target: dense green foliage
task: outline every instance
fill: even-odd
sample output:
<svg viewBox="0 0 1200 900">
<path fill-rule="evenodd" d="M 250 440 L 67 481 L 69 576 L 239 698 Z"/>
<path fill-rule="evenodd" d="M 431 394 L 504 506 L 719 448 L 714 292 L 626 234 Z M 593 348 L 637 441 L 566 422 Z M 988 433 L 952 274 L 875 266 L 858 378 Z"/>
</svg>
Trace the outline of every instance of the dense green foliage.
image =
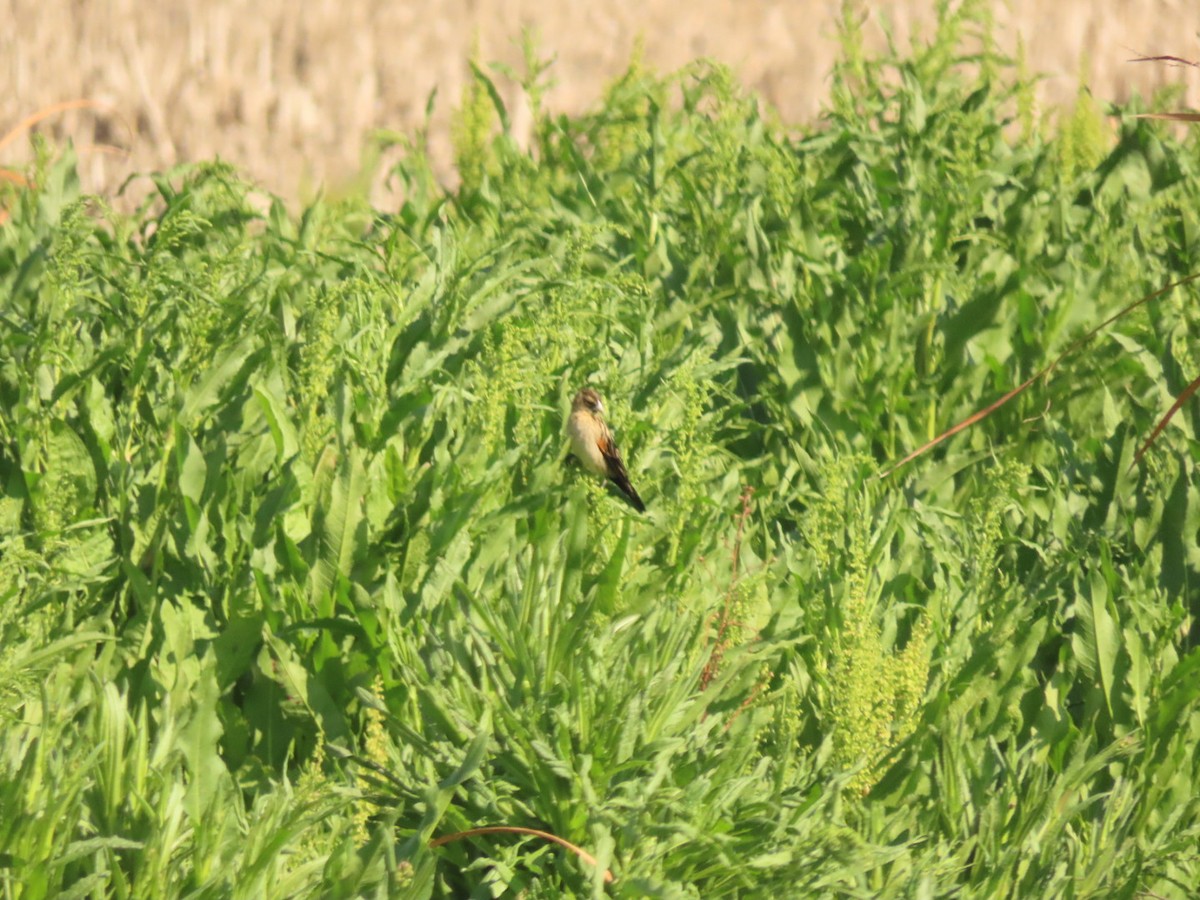
<svg viewBox="0 0 1200 900">
<path fill-rule="evenodd" d="M 830 111 L 804 135 L 789 135 L 719 69 L 698 65 L 665 80 L 632 68 L 590 116 L 539 118 L 531 152 L 491 129 L 504 118 L 482 73 L 459 119 L 461 189 L 441 191 L 418 153 L 396 170 L 408 201 L 393 215 L 350 201 L 313 203 L 297 221 L 215 164 L 159 175 L 141 213 L 126 217 L 78 194 L 70 155 L 40 161 L 35 189 L 8 195 L 0 251 L 0 889 L 4 898 L 389 896 L 1190 897 L 1200 882 L 1200 546 L 1200 488 L 1193 405 L 1132 472 L 1135 445 L 1199 369 L 1190 352 L 1200 314 L 1182 290 L 1129 315 L 1033 389 L 886 481 L 875 477 L 888 463 L 1021 382 L 1108 313 L 1197 267 L 1200 152 L 1148 124 L 1120 118 L 1115 139 L 1088 104 L 1061 124 L 1029 119 L 1028 85 L 993 55 L 959 58 L 961 18 L 948 18 L 935 44 L 889 61 L 864 59 L 850 32 Z M 562 424 L 572 393 L 587 382 L 601 389 L 648 513 L 640 516 L 564 461 Z M 537 837 L 490 833 L 431 848 L 430 839 L 489 824 L 543 829 L 592 852 L 597 866 Z"/>
</svg>

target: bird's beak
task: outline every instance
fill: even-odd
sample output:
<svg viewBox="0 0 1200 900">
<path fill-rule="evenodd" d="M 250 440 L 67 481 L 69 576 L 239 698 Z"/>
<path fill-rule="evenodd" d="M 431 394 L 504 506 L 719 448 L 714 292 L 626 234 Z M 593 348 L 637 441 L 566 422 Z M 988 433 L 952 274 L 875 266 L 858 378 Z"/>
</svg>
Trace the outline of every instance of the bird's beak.
<svg viewBox="0 0 1200 900">
<path fill-rule="evenodd" d="M 605 409 L 602 401 L 597 401 L 597 411 L 601 413 L 601 414 L 605 413 Z"/>
</svg>

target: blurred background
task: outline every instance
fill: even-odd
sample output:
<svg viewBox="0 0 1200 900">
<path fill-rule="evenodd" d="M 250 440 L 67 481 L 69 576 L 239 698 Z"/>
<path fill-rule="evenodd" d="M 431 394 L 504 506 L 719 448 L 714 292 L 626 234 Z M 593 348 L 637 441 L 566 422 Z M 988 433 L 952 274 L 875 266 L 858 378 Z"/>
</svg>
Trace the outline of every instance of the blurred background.
<svg viewBox="0 0 1200 900">
<path fill-rule="evenodd" d="M 557 112 L 576 113 L 596 103 L 607 83 L 626 68 L 637 46 L 648 66 L 667 72 L 703 55 L 731 65 L 745 83 L 777 108 L 788 123 L 810 122 L 823 103 L 843 4 L 830 0 L 641 0 L 553 4 L 528 0 L 308 0 L 156 0 L 0 0 L 0 136 L 31 115 L 65 101 L 87 100 L 99 107 L 57 111 L 37 126 L 50 135 L 73 138 L 80 155 L 85 191 L 113 191 L 130 174 L 219 156 L 268 190 L 291 200 L 354 188 L 369 135 L 381 128 L 410 135 L 427 126 L 429 148 L 440 178 L 453 182 L 448 122 L 470 75 L 469 58 L 523 69 L 521 34 L 530 29 L 542 56 L 554 58 L 546 106 Z M 1131 63 L 1135 56 L 1167 54 L 1200 59 L 1196 6 L 1175 0 L 1012 0 L 992 3 L 999 49 L 1014 53 L 1021 41 L 1029 70 L 1047 76 L 1039 87 L 1040 115 L 1053 115 L 1086 84 L 1101 103 L 1178 84 L 1170 109 L 1194 106 L 1200 70 L 1163 63 Z M 899 46 L 927 31 L 937 5 L 931 0 L 898 0 L 889 3 L 853 4 L 871 48 L 885 47 L 884 16 Z M 532 119 L 513 82 L 497 77 L 518 138 L 528 133 Z M 0 165 L 18 165 L 31 155 L 24 135 L 0 148 Z M 372 197 L 386 206 L 387 195 L 377 183 Z"/>
</svg>

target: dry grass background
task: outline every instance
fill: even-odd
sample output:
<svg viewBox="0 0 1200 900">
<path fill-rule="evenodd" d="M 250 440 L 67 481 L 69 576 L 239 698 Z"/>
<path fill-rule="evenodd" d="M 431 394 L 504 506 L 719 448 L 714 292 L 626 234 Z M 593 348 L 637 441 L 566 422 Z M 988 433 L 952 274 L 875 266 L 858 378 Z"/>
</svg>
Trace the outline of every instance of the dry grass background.
<svg viewBox="0 0 1200 900">
<path fill-rule="evenodd" d="M 820 106 L 837 46 L 835 29 L 842 3 L 830 0 L 615 0 L 605 3 L 549 3 L 526 0 L 448 0 L 424 4 L 409 0 L 156 0 L 0 0 L 0 135 L 34 111 L 62 100 L 87 97 L 105 108 L 57 114 L 40 126 L 56 136 L 71 136 L 81 149 L 86 190 L 111 191 L 127 174 L 215 156 L 234 163 L 269 190 L 294 199 L 324 184 L 338 190 L 358 173 L 365 135 L 379 127 L 410 133 L 424 123 L 426 102 L 434 87 L 440 92 L 430 126 L 430 145 L 441 170 L 449 177 L 448 114 L 460 97 L 473 44 L 483 60 L 519 65 L 521 29 L 536 28 L 543 54 L 556 56 L 548 105 L 558 111 L 576 112 L 596 102 L 606 82 L 623 70 L 639 37 L 648 64 L 667 71 L 702 55 L 728 63 L 792 122 L 810 118 Z M 1124 100 L 1136 86 L 1145 94 L 1168 82 L 1187 86 L 1181 106 L 1196 95 L 1200 72 L 1157 64 L 1131 64 L 1129 58 L 1145 53 L 1198 57 L 1195 6 L 1178 0 L 1012 0 L 995 6 L 1002 48 L 1012 50 L 1021 35 L 1031 67 L 1050 76 L 1040 89 L 1044 111 L 1072 100 L 1082 79 L 1100 100 Z M 881 3 L 901 40 L 929 25 L 934 0 Z M 28 159 L 28 144 L 20 139 L 0 151 L 0 165 Z M 515 129 L 528 128 L 528 111 L 514 110 Z M 128 150 L 116 155 L 97 146 L 113 144 Z M 877 46 L 882 40 L 878 27 L 867 28 Z"/>
</svg>

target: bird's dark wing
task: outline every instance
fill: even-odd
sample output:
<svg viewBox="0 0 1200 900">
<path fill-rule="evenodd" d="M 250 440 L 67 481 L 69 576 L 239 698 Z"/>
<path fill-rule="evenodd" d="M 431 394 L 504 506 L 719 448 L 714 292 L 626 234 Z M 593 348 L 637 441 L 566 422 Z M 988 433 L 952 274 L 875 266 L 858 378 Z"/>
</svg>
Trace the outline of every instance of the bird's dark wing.
<svg viewBox="0 0 1200 900">
<path fill-rule="evenodd" d="M 609 431 L 605 428 L 605 432 L 598 444 L 606 463 L 608 477 L 627 498 L 638 512 L 645 512 L 645 505 L 631 483 L 618 448 Z"/>
</svg>

